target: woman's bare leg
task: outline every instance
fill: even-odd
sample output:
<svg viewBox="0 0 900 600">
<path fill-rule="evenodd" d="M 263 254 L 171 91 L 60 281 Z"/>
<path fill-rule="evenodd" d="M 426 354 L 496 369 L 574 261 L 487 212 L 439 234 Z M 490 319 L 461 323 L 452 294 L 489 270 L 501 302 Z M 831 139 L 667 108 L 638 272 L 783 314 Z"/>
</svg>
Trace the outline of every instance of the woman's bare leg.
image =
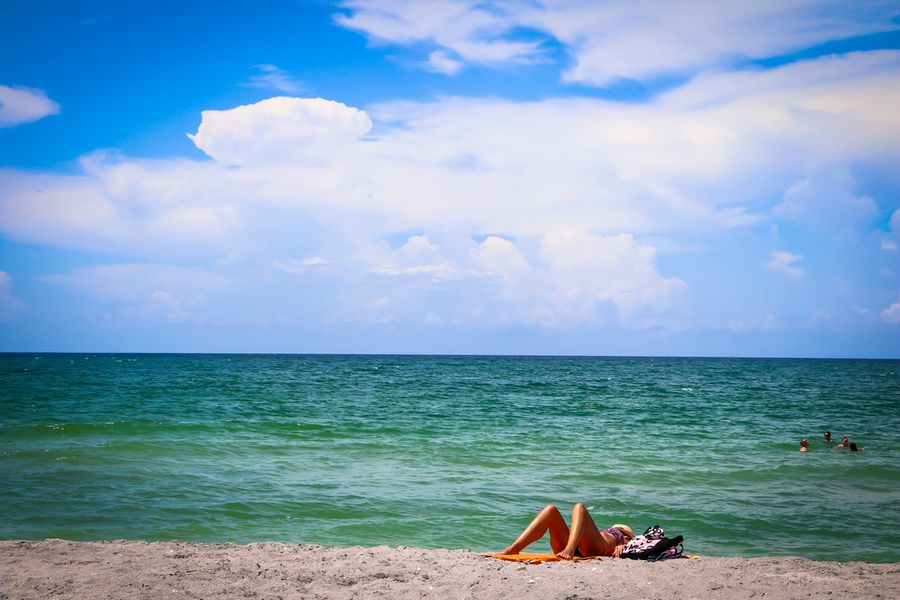
<svg viewBox="0 0 900 600">
<path fill-rule="evenodd" d="M 543 537 L 546 532 L 550 531 L 550 544 L 553 552 L 557 553 L 564 549 L 569 538 L 569 529 L 557 507 L 551 504 L 545 507 L 533 520 L 517 539 L 500 554 L 518 554 L 527 546 Z"/>
<path fill-rule="evenodd" d="M 558 551 L 554 548 L 557 556 L 566 559 L 572 559 L 576 548 L 580 549 L 583 556 L 589 556 L 601 554 L 603 550 L 604 541 L 597 527 L 585 506 L 581 503 L 577 503 L 573 508 L 572 515 L 572 524 L 568 538 L 564 548 Z"/>
</svg>

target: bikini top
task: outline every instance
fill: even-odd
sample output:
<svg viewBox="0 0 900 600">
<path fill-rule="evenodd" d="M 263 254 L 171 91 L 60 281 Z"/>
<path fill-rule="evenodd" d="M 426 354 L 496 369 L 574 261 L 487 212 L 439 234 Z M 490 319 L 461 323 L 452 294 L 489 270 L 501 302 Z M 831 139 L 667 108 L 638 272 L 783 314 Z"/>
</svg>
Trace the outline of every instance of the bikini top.
<svg viewBox="0 0 900 600">
<path fill-rule="evenodd" d="M 614 537 L 617 545 L 623 545 L 626 543 L 624 534 L 618 529 L 614 527 L 609 528 L 604 530 L 605 533 L 608 533 Z"/>
</svg>

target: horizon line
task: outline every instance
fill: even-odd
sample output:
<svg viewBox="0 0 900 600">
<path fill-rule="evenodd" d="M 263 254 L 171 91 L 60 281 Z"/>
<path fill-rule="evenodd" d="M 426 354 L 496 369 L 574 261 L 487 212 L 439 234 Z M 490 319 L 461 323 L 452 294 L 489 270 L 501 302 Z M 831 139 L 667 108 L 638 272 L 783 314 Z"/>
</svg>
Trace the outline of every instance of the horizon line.
<svg viewBox="0 0 900 600">
<path fill-rule="evenodd" d="M 489 354 L 467 353 L 420 353 L 398 352 L 285 352 L 269 351 L 257 352 L 251 351 L 229 352 L 201 351 L 0 351 L 0 356 L 7 355 L 162 355 L 185 356 L 293 356 L 370 357 L 497 358 L 595 358 L 618 359 L 707 359 L 730 360 L 817 360 L 840 361 L 900 361 L 900 357 L 844 357 L 810 356 L 695 355 L 677 355 L 671 354 L 649 355 L 636 354 L 632 355 L 602 354 L 521 354 L 505 353 Z"/>
</svg>

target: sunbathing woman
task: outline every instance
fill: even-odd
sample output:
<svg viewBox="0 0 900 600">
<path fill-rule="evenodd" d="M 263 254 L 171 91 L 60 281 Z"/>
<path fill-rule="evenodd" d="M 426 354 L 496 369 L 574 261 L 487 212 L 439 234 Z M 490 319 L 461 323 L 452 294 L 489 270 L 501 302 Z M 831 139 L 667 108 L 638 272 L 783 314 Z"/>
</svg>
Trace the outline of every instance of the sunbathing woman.
<svg viewBox="0 0 900 600">
<path fill-rule="evenodd" d="M 556 556 L 565 559 L 571 559 L 575 556 L 609 556 L 618 557 L 627 542 L 635 536 L 632 529 L 626 525 L 618 524 L 602 531 L 598 529 L 585 506 L 579 502 L 573 507 L 571 530 L 555 505 L 548 505 L 540 512 L 518 538 L 500 554 L 506 555 L 519 553 L 530 544 L 540 539 L 549 531 L 551 547 Z"/>
</svg>

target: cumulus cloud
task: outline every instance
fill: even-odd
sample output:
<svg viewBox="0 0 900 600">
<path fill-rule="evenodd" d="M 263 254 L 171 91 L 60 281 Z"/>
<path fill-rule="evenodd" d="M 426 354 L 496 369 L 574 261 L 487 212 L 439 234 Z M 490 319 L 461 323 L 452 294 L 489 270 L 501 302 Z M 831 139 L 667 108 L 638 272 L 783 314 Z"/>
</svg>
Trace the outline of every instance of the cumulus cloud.
<svg viewBox="0 0 900 600">
<path fill-rule="evenodd" d="M 148 160 L 98 152 L 82 159 L 78 174 L 0 170 L 0 231 L 15 240 L 93 251 L 115 251 L 156 263 L 169 259 L 226 260 L 260 280 L 352 281 L 361 285 L 352 292 L 334 283 L 334 311 L 349 316 L 378 305 L 378 318 L 403 314 L 399 307 L 440 322 L 462 322 L 498 313 L 513 321 L 551 325 L 617 320 L 646 327 L 677 307 L 689 283 L 669 273 L 658 258 L 665 245 L 696 247 L 723 233 L 771 219 L 775 204 L 784 204 L 782 218 L 814 223 L 823 207 L 837 207 L 828 224 L 852 216 L 855 228 L 867 225 L 874 200 L 855 192 L 852 177 L 828 179 L 828 168 L 860 165 L 875 172 L 893 173 L 890 158 L 900 152 L 900 52 L 879 52 L 816 60 L 763 72 L 709 75 L 645 104 L 624 105 L 598 99 L 565 97 L 525 103 L 498 99 L 448 98 L 426 103 L 393 102 L 360 109 L 324 99 L 278 97 L 224 111 L 205 111 L 193 141 L 211 160 Z M 200 292 L 187 284 L 143 286 L 139 304 L 188 306 Z M 773 257 L 771 267 L 788 274 L 802 271 L 791 253 Z"/>
<path fill-rule="evenodd" d="M 434 281 L 460 278 L 464 274 L 450 262 L 439 245 L 431 242 L 426 235 L 415 235 L 409 237 L 401 247 L 391 250 L 386 243 L 380 243 L 355 253 L 353 263 L 364 270 L 381 275 L 396 276 L 407 276 L 424 275 Z"/>
<path fill-rule="evenodd" d="M 0 171 L 0 228 L 14 238 L 49 245 L 98 251 L 128 251 L 156 257 L 189 253 L 192 247 L 204 254 L 210 252 L 221 254 L 235 239 L 235 235 L 240 228 L 232 183 L 219 176 L 220 168 L 215 165 L 185 160 L 129 160 L 101 151 L 80 159 L 81 174 L 73 176 L 58 176 L 47 173 L 27 176 L 12 170 Z"/>
<path fill-rule="evenodd" d="M 663 313 L 686 287 L 686 283 L 678 278 L 661 276 L 655 265 L 656 252 L 655 248 L 638 244 L 631 234 L 604 236 L 574 228 L 552 231 L 543 236 L 539 249 L 539 255 L 551 272 L 551 296 L 560 306 L 553 311 L 558 315 L 563 307 L 575 307 L 574 320 L 581 320 L 593 312 L 597 303 L 608 302 L 613 304 L 620 315 L 629 321 L 640 315 L 653 315 Z"/>
<path fill-rule="evenodd" d="M 196 134 L 188 134 L 189 138 L 208 155 L 223 164 L 282 164 L 304 159 L 312 159 L 326 148 L 343 147 L 369 132 L 372 124 L 366 113 L 338 102 L 316 98 L 273 97 L 257 103 L 223 111 L 213 110 L 203 111 L 201 124 Z"/>
<path fill-rule="evenodd" d="M 766 217 L 753 200 L 782 193 L 822 171 L 809 166 L 824 146 L 841 146 L 845 163 L 875 164 L 898 151 L 900 120 L 892 106 L 900 103 L 899 52 L 882 55 L 877 69 L 867 55 L 781 68 L 773 73 L 748 73 L 715 86 L 708 77 L 697 84 L 718 99 L 712 106 L 703 103 L 690 87 L 645 105 L 623 105 L 592 99 L 556 99 L 524 103 L 499 100 L 449 99 L 431 103 L 392 103 L 361 110 L 323 99 L 275 98 L 225 111 L 206 111 L 193 141 L 216 161 L 134 159 L 100 153 L 84 158 L 80 175 L 71 176 L 12 171 L 0 172 L 0 229 L 15 238 L 95 249 L 106 240 L 113 246 L 190 244 L 215 250 L 223 239 L 233 245 L 258 229 L 261 219 L 281 228 L 289 217 L 306 230 L 333 227 L 343 243 L 342 228 L 364 227 L 377 237 L 405 230 L 465 229 L 471 234 L 544 235 L 548 230 L 577 226 L 607 234 L 697 233 L 753 224 Z M 721 101 L 724 88 L 743 89 L 745 79 L 758 83 L 763 92 Z M 792 213 L 799 218 L 816 218 L 815 194 L 808 194 Z M 872 201 L 851 193 L 843 207 L 865 217 Z M 807 107 L 813 101 L 833 108 L 816 112 Z M 852 76 L 853 65 L 864 65 L 862 80 Z M 372 117 L 380 122 L 379 135 L 371 137 Z M 834 80 L 822 74 L 836 71 L 847 78 Z"/>
<path fill-rule="evenodd" d="M 894 3 L 875 0 L 862 6 L 834 0 L 796 0 L 791 2 L 707 3 L 690 0 L 675 2 L 633 2 L 621 0 L 599 3 L 593 0 L 542 0 L 523 2 L 504 0 L 436 0 L 426 3 L 397 0 L 346 0 L 342 5 L 346 12 L 336 15 L 337 24 L 366 33 L 373 40 L 404 46 L 430 45 L 443 52 L 451 51 L 464 63 L 493 66 L 546 59 L 544 41 L 552 40 L 570 54 L 572 65 L 565 74 L 566 80 L 602 86 L 617 78 L 642 79 L 672 73 L 691 73 L 736 62 L 785 54 L 818 43 L 897 28 L 892 19 L 899 13 Z"/>
<path fill-rule="evenodd" d="M 486 274 L 499 276 L 510 279 L 518 279 L 531 273 L 532 269 L 525 258 L 512 241 L 496 236 L 488 236 L 473 252 L 473 256 L 483 269 Z"/>
<path fill-rule="evenodd" d="M 794 278 L 802 277 L 804 273 L 803 269 L 794 265 L 794 263 L 798 262 L 802 259 L 802 255 L 792 253 L 783 251 L 772 252 L 772 260 L 765 265 L 773 271 L 787 275 Z"/>
<path fill-rule="evenodd" d="M 471 270 L 479 277 L 494 279 L 499 283 L 490 294 L 505 305 L 498 319 L 547 326 L 568 326 L 581 322 L 618 322 L 638 327 L 659 324 L 659 317 L 676 303 L 686 288 L 686 283 L 678 278 L 662 276 L 656 265 L 654 247 L 638 244 L 631 235 L 601 236 L 581 229 L 572 228 L 551 231 L 537 239 L 529 258 L 512 240 L 490 235 L 469 253 L 475 263 Z"/>
<path fill-rule="evenodd" d="M 9 127 L 38 120 L 51 115 L 58 114 L 60 109 L 59 104 L 48 98 L 43 90 L 21 87 L 12 87 L 0 84 L 0 127 Z"/>
</svg>

